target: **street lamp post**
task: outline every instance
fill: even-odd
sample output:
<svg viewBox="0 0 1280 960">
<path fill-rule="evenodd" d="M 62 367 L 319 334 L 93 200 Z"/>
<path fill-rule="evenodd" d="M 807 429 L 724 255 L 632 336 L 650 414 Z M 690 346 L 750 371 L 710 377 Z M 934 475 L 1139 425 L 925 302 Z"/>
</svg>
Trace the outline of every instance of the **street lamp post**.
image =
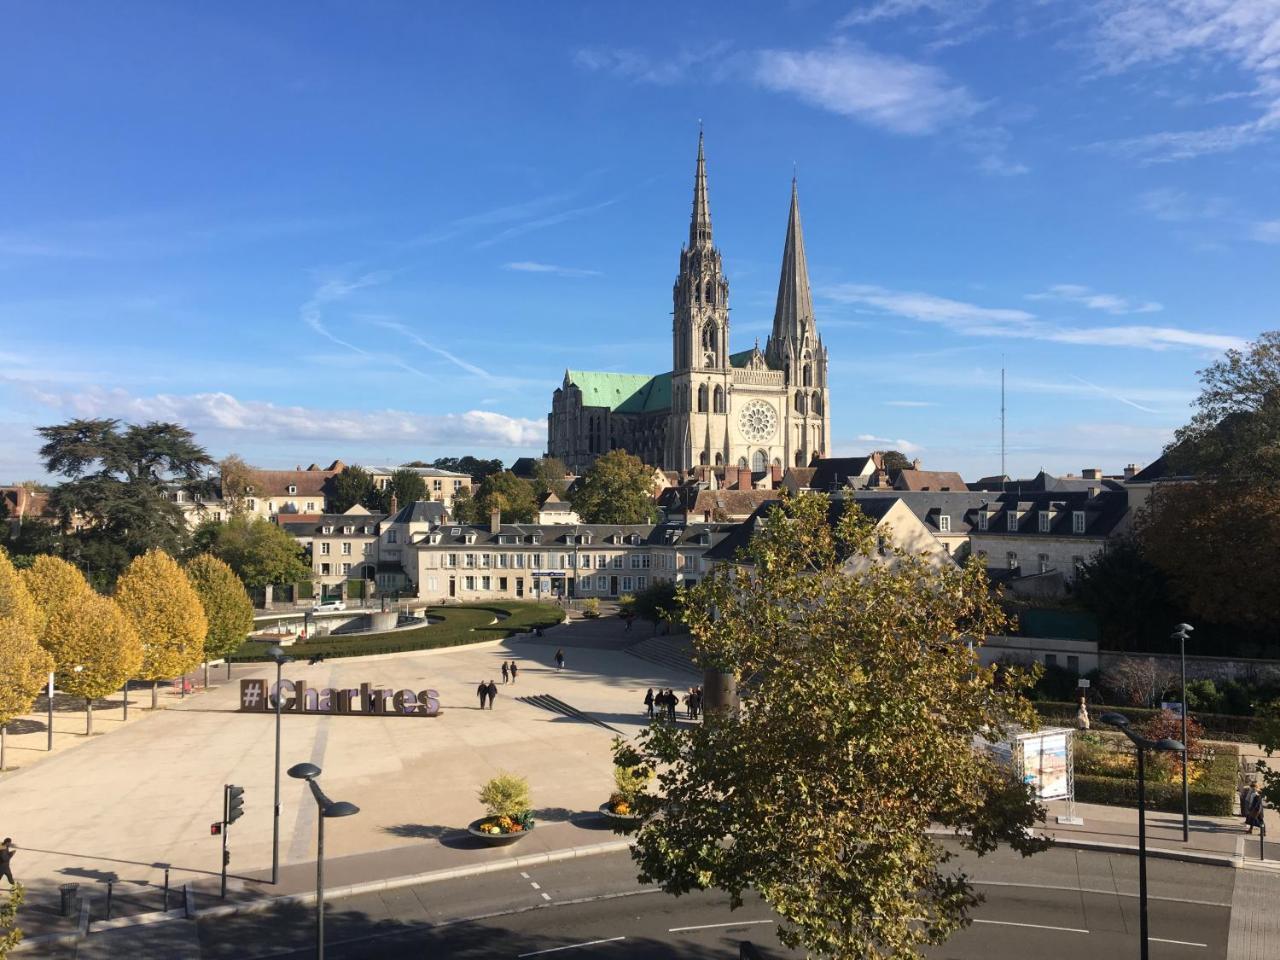
<svg viewBox="0 0 1280 960">
<path fill-rule="evenodd" d="M 1188 711 L 1186 681 L 1186 658 L 1185 647 L 1188 636 L 1194 629 L 1191 625 L 1184 623 L 1176 626 L 1172 637 L 1180 642 L 1181 677 L 1181 732 L 1183 745 L 1188 742 L 1187 726 L 1188 722 Z M 1188 758 L 1184 752 L 1182 766 L 1182 783 L 1183 811 L 1182 826 L 1184 843 L 1189 841 L 1189 797 L 1188 774 Z"/>
<path fill-rule="evenodd" d="M 267 651 L 269 656 L 277 665 L 277 678 L 274 695 L 275 703 L 275 747 L 274 770 L 273 846 L 272 875 L 271 884 L 278 884 L 279 860 L 279 833 L 281 808 L 280 787 L 281 743 L 281 721 L 282 703 L 281 686 L 283 665 L 292 661 L 279 646 L 274 646 Z"/>
<path fill-rule="evenodd" d="M 289 768 L 288 773 L 291 777 L 307 781 L 318 807 L 317 860 L 316 925 L 316 959 L 323 960 L 324 954 L 324 877 L 323 870 L 324 848 L 324 822 L 326 818 L 351 816 L 359 812 L 359 808 L 350 802 L 330 800 L 322 791 L 317 780 L 322 771 L 315 764 L 301 763 Z"/>
<path fill-rule="evenodd" d="M 1140 960 L 1149 960 L 1148 902 L 1146 864 L 1145 779 L 1145 752 L 1149 749 L 1183 753 L 1185 762 L 1185 748 L 1183 743 L 1169 739 L 1153 740 L 1135 733 L 1130 729 L 1128 718 L 1118 713 L 1107 713 L 1100 718 L 1102 722 L 1118 729 L 1132 741 L 1137 749 L 1139 831 Z"/>
</svg>

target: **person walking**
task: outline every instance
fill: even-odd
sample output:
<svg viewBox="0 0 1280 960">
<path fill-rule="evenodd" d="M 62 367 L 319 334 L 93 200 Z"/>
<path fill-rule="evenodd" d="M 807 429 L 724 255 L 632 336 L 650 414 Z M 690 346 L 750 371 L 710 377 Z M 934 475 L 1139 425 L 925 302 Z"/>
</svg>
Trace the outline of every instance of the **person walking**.
<svg viewBox="0 0 1280 960">
<path fill-rule="evenodd" d="M 516 661 L 513 658 L 510 662 L 510 670 L 511 682 L 515 684 L 518 672 L 518 666 Z"/>
<path fill-rule="evenodd" d="M 1252 786 L 1248 810 L 1246 817 L 1247 833 L 1252 834 L 1254 827 L 1264 830 L 1264 803 L 1262 794 Z"/>
<path fill-rule="evenodd" d="M 669 720 L 676 720 L 676 709 L 678 700 L 673 690 L 669 688 L 666 694 L 666 702 Z"/>
<path fill-rule="evenodd" d="M 503 682 L 505 686 L 509 682 L 510 670 L 507 660 L 503 660 L 501 667 L 501 673 L 503 677 Z"/>
<path fill-rule="evenodd" d="M 558 670 L 562 670 L 564 665 L 565 660 L 564 651 L 559 647 L 554 655 Z"/>
<path fill-rule="evenodd" d="M 654 715 L 654 703 L 655 697 L 653 688 L 649 688 L 644 699 L 644 703 L 647 711 L 648 718 L 652 719 Z"/>
<path fill-rule="evenodd" d="M 493 704 L 498 692 L 497 686 L 493 679 L 489 680 L 487 686 L 487 696 L 489 709 L 493 710 Z"/>
<path fill-rule="evenodd" d="M 11 838 L 5 837 L 0 845 L 0 876 L 4 876 L 12 887 L 16 885 L 11 869 L 11 861 L 16 852 L 14 845 Z"/>
<path fill-rule="evenodd" d="M 487 682 L 481 681 L 477 689 L 477 694 L 479 699 L 481 711 L 485 708 L 485 703 L 487 695 Z"/>
</svg>

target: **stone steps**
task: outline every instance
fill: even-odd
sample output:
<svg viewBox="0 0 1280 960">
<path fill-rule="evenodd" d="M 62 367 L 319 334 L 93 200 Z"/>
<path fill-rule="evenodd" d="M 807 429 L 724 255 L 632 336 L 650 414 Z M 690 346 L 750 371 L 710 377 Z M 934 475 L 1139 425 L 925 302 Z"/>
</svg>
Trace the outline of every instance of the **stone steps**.
<svg viewBox="0 0 1280 960">
<path fill-rule="evenodd" d="M 652 663 L 697 676 L 702 676 L 702 671 L 693 663 L 691 639 L 686 635 L 679 636 L 657 636 L 639 641 L 626 648 L 629 654 Z"/>
<path fill-rule="evenodd" d="M 621 734 L 619 730 L 575 708 L 556 697 L 545 694 L 528 695 L 514 698 L 520 702 L 570 718 L 579 720 L 597 725 L 616 733 Z"/>
</svg>

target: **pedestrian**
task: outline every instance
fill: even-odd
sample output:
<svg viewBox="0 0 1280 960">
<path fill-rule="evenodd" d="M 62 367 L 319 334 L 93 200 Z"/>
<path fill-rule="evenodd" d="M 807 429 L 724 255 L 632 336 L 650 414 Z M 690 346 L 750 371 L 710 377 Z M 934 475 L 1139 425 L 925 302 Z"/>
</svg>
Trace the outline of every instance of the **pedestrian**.
<svg viewBox="0 0 1280 960">
<path fill-rule="evenodd" d="M 701 711 L 702 695 L 702 691 L 701 687 L 695 687 L 692 692 L 691 709 L 691 719 L 697 719 Z"/>
<path fill-rule="evenodd" d="M 501 666 L 501 670 L 504 685 L 509 682 L 510 670 L 507 660 L 504 660 Z"/>
<path fill-rule="evenodd" d="M 683 698 L 687 719 L 693 719 L 693 690 L 690 689 Z"/>
<path fill-rule="evenodd" d="M 653 688 L 649 688 L 644 699 L 644 703 L 646 707 L 648 718 L 652 719 L 654 715 L 654 703 L 655 697 Z"/>
<path fill-rule="evenodd" d="M 1265 832 L 1264 821 L 1264 806 L 1263 795 L 1255 790 L 1253 793 L 1246 822 L 1248 828 L 1247 832 L 1251 834 L 1256 826 L 1261 832 Z"/>
<path fill-rule="evenodd" d="M 513 658 L 510 662 L 510 671 L 511 681 L 514 685 L 516 681 L 518 670 L 518 666 L 515 660 Z"/>
<path fill-rule="evenodd" d="M 627 632 L 631 631 L 634 618 L 634 615 L 628 614 L 625 619 L 625 631 Z"/>
<path fill-rule="evenodd" d="M 1256 792 L 1254 783 L 1251 780 L 1241 787 L 1238 793 L 1239 801 L 1239 811 L 1242 818 L 1247 819 L 1252 799 L 1252 795 Z"/>
<path fill-rule="evenodd" d="M 477 693 L 479 698 L 481 711 L 485 708 L 485 703 L 487 695 L 487 682 L 481 681 L 477 689 Z"/>
<path fill-rule="evenodd" d="M 676 719 L 677 696 L 675 695 L 673 690 L 669 688 L 666 693 L 666 701 L 668 717 L 671 721 Z"/>
<path fill-rule="evenodd" d="M 557 665 L 557 669 L 563 669 L 565 658 L 563 650 L 559 647 L 555 654 L 555 660 Z"/>
<path fill-rule="evenodd" d="M 11 838 L 5 837 L 0 845 L 0 875 L 7 879 L 11 886 L 15 886 L 16 882 L 11 871 L 11 861 L 16 852 L 14 845 Z"/>
<path fill-rule="evenodd" d="M 497 695 L 497 686 L 493 679 L 489 680 L 487 686 L 487 696 L 489 709 L 492 710 L 494 701 Z"/>
</svg>

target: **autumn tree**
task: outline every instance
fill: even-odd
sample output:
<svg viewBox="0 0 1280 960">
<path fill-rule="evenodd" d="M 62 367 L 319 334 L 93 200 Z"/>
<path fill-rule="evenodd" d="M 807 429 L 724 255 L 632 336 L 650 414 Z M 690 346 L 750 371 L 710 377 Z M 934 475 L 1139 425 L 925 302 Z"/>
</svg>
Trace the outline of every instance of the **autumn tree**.
<svg viewBox="0 0 1280 960">
<path fill-rule="evenodd" d="M 537 506 L 532 485 L 508 471 L 488 475 L 475 492 L 469 503 L 465 502 L 462 508 L 471 523 L 487 523 L 493 510 L 498 510 L 505 523 L 529 523 L 535 521 L 537 514 Z M 460 512 L 455 499 L 455 517 Z"/>
<path fill-rule="evenodd" d="M 7 727 L 12 720 L 30 710 L 44 685 L 54 661 L 38 642 L 44 618 L 18 571 L 14 567 L 4 549 L 0 546 L 0 770 L 4 769 L 4 751 Z"/>
<path fill-rule="evenodd" d="M 306 562 L 303 549 L 296 539 L 280 526 L 261 517 L 251 518 L 241 515 L 222 523 L 207 521 L 198 528 L 193 537 L 194 549 L 199 553 L 209 553 L 226 563 L 249 589 L 305 581 L 311 579 L 311 568 Z"/>
<path fill-rule="evenodd" d="M 597 458 L 570 497 L 574 509 L 585 523 L 624 524 L 636 524 L 652 522 L 656 514 L 653 502 L 654 471 L 639 459 L 623 450 L 613 450 Z"/>
<path fill-rule="evenodd" d="M 550 493 L 554 493 L 558 496 L 563 496 L 568 486 L 568 468 L 562 460 L 556 457 L 549 456 L 538 459 L 534 464 L 532 470 L 532 482 L 534 487 L 535 497 L 540 499 Z"/>
<path fill-rule="evenodd" d="M 1021 694 L 1030 678 L 982 666 L 966 641 L 999 632 L 1004 621 L 979 563 L 940 569 L 898 550 L 884 563 L 873 526 L 852 504 L 835 525 L 829 522 L 827 497 L 808 493 L 777 506 L 750 543 L 742 565 L 721 565 L 685 595 L 684 617 L 693 635 L 697 660 L 705 669 L 749 683 L 750 698 L 745 709 L 708 709 L 703 725 L 656 724 L 615 755 L 615 763 L 659 770 L 655 786 L 635 800 L 643 822 L 632 847 L 641 878 L 674 895 L 714 887 L 728 892 L 733 908 L 753 889 L 777 912 L 779 939 L 814 956 L 849 958 L 919 958 L 923 946 L 941 943 L 966 923 L 979 895 L 930 828 L 945 827 L 960 846 L 983 855 L 1005 842 L 1025 855 L 1047 846 L 1027 832 L 1043 812 L 1027 787 L 973 745 L 977 734 L 996 740 L 1016 724 L 1035 727 L 1035 713 Z M 863 561 L 856 576 L 845 565 L 856 556 Z"/>
<path fill-rule="evenodd" d="M 117 691 L 140 668 L 142 657 L 141 643 L 131 623 L 114 601 L 95 592 L 75 566 L 59 558 L 41 555 L 22 575 L 45 620 L 40 636 L 41 645 L 53 657 L 58 689 L 67 695 L 85 699 L 86 735 L 93 734 L 93 701 Z"/>
<path fill-rule="evenodd" d="M 381 492 L 376 489 L 372 475 L 364 468 L 358 465 L 345 466 L 333 479 L 333 489 L 332 506 L 335 513 L 344 513 L 353 506 L 358 504 L 370 510 L 380 509 L 381 499 Z"/>
<path fill-rule="evenodd" d="M 197 592 L 177 562 L 165 552 L 155 549 L 135 559 L 117 581 L 116 600 L 133 625 L 141 642 L 143 654 L 139 677 L 152 681 L 152 709 L 157 707 L 157 681 L 183 675 L 204 660 L 204 639 L 208 631 L 208 623 Z"/>
<path fill-rule="evenodd" d="M 0 900 L 0 960 L 6 960 L 21 941 L 24 935 L 22 930 L 17 925 L 17 917 L 25 898 L 25 889 L 22 883 L 15 883 Z"/>
<path fill-rule="evenodd" d="M 45 443 L 39 450 L 47 472 L 64 477 L 66 481 L 53 489 L 49 502 L 66 528 L 76 516 L 86 521 L 74 538 L 92 549 L 99 565 L 107 567 L 107 579 L 111 581 L 128 560 L 157 547 L 174 553 L 185 547 L 188 531 L 183 511 L 171 496 L 178 489 L 193 495 L 210 493 L 211 487 L 206 472 L 213 462 L 188 429 L 174 423 L 123 424 L 117 419 L 76 419 L 63 424 L 37 428 Z"/>
<path fill-rule="evenodd" d="M 393 472 L 386 486 L 380 493 L 379 501 L 380 509 L 385 512 L 390 512 L 393 494 L 396 504 L 401 507 L 422 500 L 428 500 L 427 486 L 424 478 L 411 469 L 401 467 Z"/>
<path fill-rule="evenodd" d="M 246 500 L 254 482 L 255 470 L 242 457 L 233 453 L 223 458 L 218 465 L 219 482 L 221 497 L 226 512 L 231 516 L 238 515 L 246 509 Z"/>
<path fill-rule="evenodd" d="M 186 564 L 185 571 L 201 602 L 208 624 L 204 644 L 204 653 L 206 668 L 209 660 L 227 657 L 240 648 L 253 628 L 253 606 L 241 580 L 227 563 L 206 552 L 197 556 Z"/>
</svg>

